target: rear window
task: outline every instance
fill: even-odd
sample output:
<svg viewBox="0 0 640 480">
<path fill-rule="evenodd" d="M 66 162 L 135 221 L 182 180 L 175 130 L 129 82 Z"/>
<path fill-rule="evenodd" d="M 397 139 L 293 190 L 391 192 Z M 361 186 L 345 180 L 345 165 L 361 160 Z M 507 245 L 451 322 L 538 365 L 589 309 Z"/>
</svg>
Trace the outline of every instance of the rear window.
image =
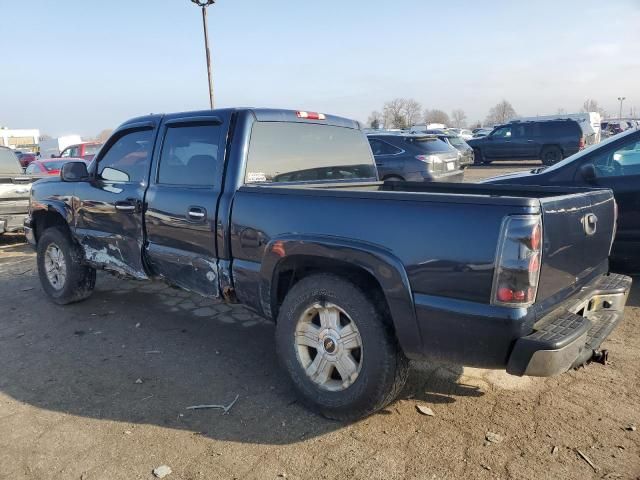
<svg viewBox="0 0 640 480">
<path fill-rule="evenodd" d="M 18 162 L 17 156 L 8 148 L 0 148 L 0 174 L 11 174 L 22 173 L 21 167 Z"/>
<path fill-rule="evenodd" d="M 453 145 L 456 146 L 461 146 L 465 145 L 464 139 L 460 138 L 462 137 L 455 136 L 451 136 L 453 137 L 448 137 L 449 142 Z"/>
<path fill-rule="evenodd" d="M 245 177 L 245 183 L 313 181 L 328 181 L 366 179 L 376 178 L 376 172 L 369 145 L 365 136 L 360 130 L 328 125 L 282 122 L 256 122 L 252 130 Z"/>
<path fill-rule="evenodd" d="M 437 138 L 407 138 L 407 142 L 411 143 L 423 151 L 429 153 L 436 153 L 447 152 L 451 151 L 452 147 Z"/>
<path fill-rule="evenodd" d="M 95 155 L 101 147 L 103 145 L 99 144 L 96 144 L 98 145 L 85 145 L 85 155 Z"/>
<path fill-rule="evenodd" d="M 58 170 L 60 170 L 65 163 L 67 163 L 67 161 L 63 160 L 59 161 L 52 161 L 42 162 L 42 164 L 47 171 Z"/>
<path fill-rule="evenodd" d="M 576 122 L 542 122 L 540 123 L 542 134 L 546 136 L 555 136 L 580 135 L 581 130 Z"/>
</svg>

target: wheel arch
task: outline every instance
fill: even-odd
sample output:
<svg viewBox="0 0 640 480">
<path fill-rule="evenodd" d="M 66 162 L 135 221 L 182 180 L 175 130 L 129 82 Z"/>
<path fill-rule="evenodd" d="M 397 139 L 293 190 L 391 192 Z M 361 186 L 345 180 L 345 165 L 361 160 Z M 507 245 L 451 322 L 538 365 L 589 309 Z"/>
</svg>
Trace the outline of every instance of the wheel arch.
<svg viewBox="0 0 640 480">
<path fill-rule="evenodd" d="M 298 280 L 315 273 L 332 273 L 351 281 L 363 290 L 375 303 L 377 308 L 383 309 L 392 323 L 397 339 L 407 355 L 421 350 L 421 339 L 417 323 L 413 298 L 407 274 L 401 261 L 387 250 L 376 245 L 337 237 L 315 236 L 289 236 L 271 240 L 267 246 L 261 268 L 260 300 L 262 309 L 267 317 L 277 319 L 279 308 L 286 294 Z"/>
<path fill-rule="evenodd" d="M 44 204 L 40 204 L 38 209 L 33 210 L 31 214 L 31 219 L 34 232 L 34 236 L 36 243 L 46 229 L 53 227 L 60 227 L 71 234 L 69 223 L 71 219 L 71 213 L 65 205 L 61 205 L 55 202 L 51 202 Z"/>
</svg>

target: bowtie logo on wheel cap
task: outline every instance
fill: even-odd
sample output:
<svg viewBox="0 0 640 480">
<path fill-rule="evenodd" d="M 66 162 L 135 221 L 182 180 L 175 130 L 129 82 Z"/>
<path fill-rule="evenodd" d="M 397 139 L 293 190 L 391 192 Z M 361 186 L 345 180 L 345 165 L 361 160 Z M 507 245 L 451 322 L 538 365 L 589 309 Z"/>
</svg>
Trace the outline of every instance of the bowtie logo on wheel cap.
<svg viewBox="0 0 640 480">
<path fill-rule="evenodd" d="M 326 337 L 323 342 L 323 346 L 326 352 L 332 354 L 330 353 L 334 353 L 336 348 L 336 344 L 335 340 L 330 337 Z"/>
</svg>

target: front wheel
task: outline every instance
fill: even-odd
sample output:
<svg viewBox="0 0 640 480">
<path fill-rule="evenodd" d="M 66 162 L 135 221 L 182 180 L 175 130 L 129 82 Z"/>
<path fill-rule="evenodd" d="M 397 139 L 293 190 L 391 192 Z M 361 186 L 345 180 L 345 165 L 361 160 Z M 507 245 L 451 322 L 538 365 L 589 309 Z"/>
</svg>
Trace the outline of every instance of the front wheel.
<svg viewBox="0 0 640 480">
<path fill-rule="evenodd" d="M 82 264 L 83 255 L 79 246 L 75 244 L 67 232 L 59 228 L 50 228 L 44 231 L 37 244 L 37 263 L 40 282 L 45 292 L 54 303 L 62 305 L 79 301 L 89 297 L 95 286 L 96 270 Z"/>
<path fill-rule="evenodd" d="M 331 419 L 342 420 L 353 420 L 369 415 L 382 408 L 395 399 L 406 381 L 408 370 L 408 361 L 400 349 L 391 327 L 372 301 L 353 283 L 331 274 L 317 274 L 305 278 L 296 283 L 287 295 L 280 309 L 276 329 L 276 343 L 280 361 L 289 374 L 302 401 L 312 409 Z"/>
</svg>

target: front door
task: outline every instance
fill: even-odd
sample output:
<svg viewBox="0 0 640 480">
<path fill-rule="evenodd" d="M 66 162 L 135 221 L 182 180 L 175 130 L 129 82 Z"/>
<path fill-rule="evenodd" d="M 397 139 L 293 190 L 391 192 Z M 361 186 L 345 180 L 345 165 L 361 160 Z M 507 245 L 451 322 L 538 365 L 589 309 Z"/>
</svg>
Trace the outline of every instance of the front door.
<svg viewBox="0 0 640 480">
<path fill-rule="evenodd" d="M 221 190 L 224 159 L 224 149 L 228 120 L 225 116 L 214 111 L 191 118 L 181 114 L 166 117 L 161 129 L 158 147 L 155 152 L 153 173 L 147 193 L 145 219 L 147 235 L 145 257 L 153 274 L 165 278 L 168 282 L 209 297 L 219 297 L 216 245 L 216 209 Z"/>
<path fill-rule="evenodd" d="M 609 188 L 613 191 L 618 207 L 618 213 L 617 232 L 612 255 L 617 260 L 632 262 L 636 265 L 640 265 L 640 132 L 629 136 L 621 143 L 600 153 L 594 157 L 590 157 L 588 161 L 594 165 L 596 172 L 595 186 Z"/>
<path fill-rule="evenodd" d="M 95 266 L 141 279 L 148 278 L 142 263 L 143 225 L 143 202 L 147 181 L 155 131 L 153 124 L 139 124 L 135 126 L 130 125 L 114 134 L 102 150 L 92 169 L 91 181 L 78 183 L 76 189 L 76 223 L 74 227 L 75 236 L 84 249 L 87 260 Z"/>
<path fill-rule="evenodd" d="M 487 137 L 485 145 L 483 148 L 485 157 L 493 159 L 513 158 L 512 130 L 512 126 L 505 126 L 495 130 Z"/>
</svg>

